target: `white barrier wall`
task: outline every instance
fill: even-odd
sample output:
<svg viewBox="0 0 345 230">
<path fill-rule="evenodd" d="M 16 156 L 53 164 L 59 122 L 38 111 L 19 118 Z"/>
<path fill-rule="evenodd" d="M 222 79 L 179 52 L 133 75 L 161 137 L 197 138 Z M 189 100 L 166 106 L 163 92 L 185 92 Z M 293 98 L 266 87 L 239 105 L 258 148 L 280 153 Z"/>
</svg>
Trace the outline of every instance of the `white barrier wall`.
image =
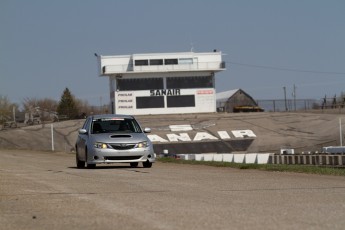
<svg viewBox="0 0 345 230">
<path fill-rule="evenodd" d="M 223 154 L 182 154 L 176 155 L 181 159 L 185 160 L 208 161 L 222 162 L 239 163 L 254 164 L 252 163 L 261 164 L 293 164 L 316 165 L 324 165 L 345 166 L 345 154 L 337 155 L 332 154 L 328 155 L 323 154 L 321 155 L 279 155 L 272 153 L 258 153 L 236 154 L 229 154 L 225 153 Z"/>
<path fill-rule="evenodd" d="M 233 162 L 233 160 L 234 154 L 223 154 L 223 162 Z"/>
<path fill-rule="evenodd" d="M 214 155 L 215 154 L 204 154 L 204 161 L 213 161 Z"/>
<path fill-rule="evenodd" d="M 254 153 L 249 153 L 251 154 L 245 154 L 245 163 L 249 164 L 253 164 L 256 163 L 257 157 L 258 154 Z"/>
<path fill-rule="evenodd" d="M 195 160 L 198 161 L 203 161 L 204 159 L 204 154 L 195 154 Z"/>
<path fill-rule="evenodd" d="M 258 153 L 236 154 L 230 154 L 223 153 L 225 154 L 178 154 L 177 156 L 181 159 L 186 160 L 207 161 L 224 162 L 235 163 L 258 164 L 265 164 L 269 163 L 269 156 L 273 154 L 269 153 Z"/>
<path fill-rule="evenodd" d="M 183 160 L 195 160 L 195 154 L 178 154 L 178 156 L 177 154 L 178 158 L 182 159 Z"/>
<path fill-rule="evenodd" d="M 245 155 L 246 154 L 234 154 L 234 158 L 233 162 L 236 163 L 244 163 Z"/>
<path fill-rule="evenodd" d="M 223 154 L 214 154 L 213 159 L 213 161 L 218 162 L 222 162 L 223 160 Z"/>
<path fill-rule="evenodd" d="M 257 157 L 257 164 L 267 164 L 269 162 L 269 158 L 270 154 L 268 153 L 264 154 L 258 154 Z"/>
</svg>

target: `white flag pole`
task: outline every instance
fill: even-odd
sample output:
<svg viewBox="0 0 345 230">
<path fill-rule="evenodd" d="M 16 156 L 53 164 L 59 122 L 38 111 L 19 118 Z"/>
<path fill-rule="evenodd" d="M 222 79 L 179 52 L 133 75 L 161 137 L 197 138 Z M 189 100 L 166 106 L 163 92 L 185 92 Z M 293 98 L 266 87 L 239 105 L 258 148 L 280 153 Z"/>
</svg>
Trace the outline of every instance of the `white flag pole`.
<svg viewBox="0 0 345 230">
<path fill-rule="evenodd" d="M 54 134 L 53 129 L 53 124 L 51 124 L 51 137 L 52 151 L 54 151 L 54 135 L 53 132 Z"/>
</svg>

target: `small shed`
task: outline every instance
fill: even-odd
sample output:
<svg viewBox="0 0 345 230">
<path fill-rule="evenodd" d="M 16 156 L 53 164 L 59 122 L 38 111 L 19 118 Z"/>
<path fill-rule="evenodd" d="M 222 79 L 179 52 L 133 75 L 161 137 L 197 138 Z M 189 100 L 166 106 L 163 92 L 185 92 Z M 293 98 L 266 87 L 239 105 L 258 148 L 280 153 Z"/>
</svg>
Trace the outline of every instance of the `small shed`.
<svg viewBox="0 0 345 230">
<path fill-rule="evenodd" d="M 216 94 L 216 99 L 217 111 L 220 112 L 260 112 L 264 111 L 263 109 L 259 107 L 254 99 L 248 94 L 241 89 L 233 89 L 235 90 L 231 90 L 222 92 Z"/>
</svg>

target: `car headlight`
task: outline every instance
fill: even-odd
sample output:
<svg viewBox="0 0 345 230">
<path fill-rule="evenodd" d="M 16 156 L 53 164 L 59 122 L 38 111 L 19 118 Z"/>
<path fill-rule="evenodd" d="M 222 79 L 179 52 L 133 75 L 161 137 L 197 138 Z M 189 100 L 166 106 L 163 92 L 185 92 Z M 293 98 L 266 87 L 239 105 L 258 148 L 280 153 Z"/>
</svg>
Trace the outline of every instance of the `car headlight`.
<svg viewBox="0 0 345 230">
<path fill-rule="evenodd" d="M 95 142 L 94 145 L 95 148 L 105 149 L 108 148 L 107 144 L 98 142 Z"/>
<path fill-rule="evenodd" d="M 148 147 L 148 142 L 144 141 L 146 142 L 141 142 L 136 145 L 136 148 L 144 148 Z"/>
</svg>

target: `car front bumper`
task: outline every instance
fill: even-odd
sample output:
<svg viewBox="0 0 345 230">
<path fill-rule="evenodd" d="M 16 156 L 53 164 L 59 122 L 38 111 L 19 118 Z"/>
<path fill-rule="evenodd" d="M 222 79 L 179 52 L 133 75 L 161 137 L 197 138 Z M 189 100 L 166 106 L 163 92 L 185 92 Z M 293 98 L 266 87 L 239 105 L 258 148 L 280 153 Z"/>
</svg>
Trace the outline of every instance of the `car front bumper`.
<svg viewBox="0 0 345 230">
<path fill-rule="evenodd" d="M 133 149 L 124 151 L 115 150 L 111 149 L 98 149 L 94 148 L 93 151 L 89 151 L 87 157 L 87 163 L 90 164 L 112 163 L 123 163 L 140 162 L 144 162 L 148 161 L 152 163 L 155 162 L 156 155 L 152 150 L 152 148 L 137 149 Z"/>
</svg>

